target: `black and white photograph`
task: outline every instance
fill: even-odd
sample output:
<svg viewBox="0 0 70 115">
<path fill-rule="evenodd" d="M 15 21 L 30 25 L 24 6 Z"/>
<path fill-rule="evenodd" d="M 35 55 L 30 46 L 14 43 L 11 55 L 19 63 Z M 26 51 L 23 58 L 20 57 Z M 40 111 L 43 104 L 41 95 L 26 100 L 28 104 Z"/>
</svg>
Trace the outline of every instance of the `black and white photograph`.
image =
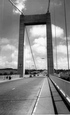
<svg viewBox="0 0 70 115">
<path fill-rule="evenodd" d="M 70 0 L 0 0 L 0 115 L 70 115 Z"/>
</svg>

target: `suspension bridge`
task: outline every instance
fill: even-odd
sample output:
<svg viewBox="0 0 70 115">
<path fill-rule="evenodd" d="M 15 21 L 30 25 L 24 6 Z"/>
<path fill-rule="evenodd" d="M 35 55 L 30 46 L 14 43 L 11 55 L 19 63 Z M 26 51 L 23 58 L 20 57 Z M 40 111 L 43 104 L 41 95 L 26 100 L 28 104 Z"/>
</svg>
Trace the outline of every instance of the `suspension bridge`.
<svg viewBox="0 0 70 115">
<path fill-rule="evenodd" d="M 7 1 L 11 3 L 10 5 L 13 5 L 21 14 L 20 13 L 19 31 L 19 36 L 18 55 L 18 63 L 17 70 L 19 77 L 18 79 L 15 79 L 4 81 L 1 83 L 0 84 L 0 114 L 11 115 L 45 115 L 54 114 L 52 115 L 59 114 L 70 114 L 70 81 L 67 81 L 58 76 L 59 75 L 54 72 L 53 49 L 53 45 L 52 34 L 51 20 L 50 5 L 50 0 L 48 2 L 48 6 L 47 10 L 45 14 L 26 15 L 15 5 L 15 3 L 10 0 Z M 46 30 L 47 46 L 46 50 L 47 54 L 47 70 L 45 71 L 39 72 L 38 76 L 30 78 L 30 77 L 25 78 L 24 61 L 24 40 L 25 30 L 26 32 L 28 41 L 30 49 L 32 55 L 32 59 L 34 64 L 35 70 L 39 71 L 38 70 L 33 52 L 31 45 L 30 38 L 28 32 L 27 26 L 31 26 L 32 25 L 46 25 Z M 65 28 L 66 41 L 67 55 L 67 59 L 68 71 L 69 69 L 69 56 L 68 47 L 67 30 L 67 26 L 66 9 L 66 5 L 65 0 L 64 0 L 64 4 Z M 58 58 L 57 51 L 57 46 L 56 49 L 56 67 L 58 70 L 57 56 Z M 56 26 L 56 18 L 55 11 L 54 12 L 54 20 Z M 57 43 L 56 38 L 56 27 L 55 28 L 55 43 Z"/>
</svg>

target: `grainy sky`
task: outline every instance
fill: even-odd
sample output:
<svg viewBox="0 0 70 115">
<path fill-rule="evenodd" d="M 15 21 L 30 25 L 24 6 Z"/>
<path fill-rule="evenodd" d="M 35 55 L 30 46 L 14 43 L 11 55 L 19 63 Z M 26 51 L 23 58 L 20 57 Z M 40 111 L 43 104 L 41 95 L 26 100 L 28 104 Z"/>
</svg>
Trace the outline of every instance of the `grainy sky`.
<svg viewBox="0 0 70 115">
<path fill-rule="evenodd" d="M 12 6 L 8 0 L 0 0 L 0 68 L 7 68 L 5 67 L 13 68 L 17 68 L 18 52 L 18 48 L 19 30 L 19 23 L 20 13 Z M 58 68 L 61 69 L 67 69 L 67 54 L 66 43 L 65 30 L 65 26 L 64 9 L 64 0 L 51 0 L 50 9 L 51 14 L 52 30 L 53 47 L 54 61 L 54 68 L 56 68 L 56 48 L 57 50 L 57 56 Z M 43 69 L 47 68 L 47 61 L 46 55 L 47 57 L 46 50 L 46 40 L 47 42 L 46 33 L 46 26 L 44 25 L 41 25 L 37 26 L 31 26 L 27 27 L 27 28 L 32 49 L 36 64 L 37 68 Z M 24 15 L 37 14 L 43 14 L 47 12 L 48 2 L 48 0 L 12 0 L 15 4 L 24 14 Z M 30 50 L 26 32 L 25 33 L 25 47 L 24 51 L 25 59 L 25 68 L 34 68 L 34 66 Z M 66 6 L 67 22 L 67 26 L 68 32 L 67 30 L 67 35 L 69 46 L 69 53 L 70 51 L 70 0 L 66 0 Z M 56 45 L 55 42 L 55 27 L 56 29 Z M 69 54 L 70 56 L 70 53 Z"/>
</svg>

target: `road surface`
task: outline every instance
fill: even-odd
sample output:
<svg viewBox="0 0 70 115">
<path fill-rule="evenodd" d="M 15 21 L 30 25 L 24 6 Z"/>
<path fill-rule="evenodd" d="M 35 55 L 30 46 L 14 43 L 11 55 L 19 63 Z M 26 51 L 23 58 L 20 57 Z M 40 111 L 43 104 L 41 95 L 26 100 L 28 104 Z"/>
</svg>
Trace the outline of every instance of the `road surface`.
<svg viewBox="0 0 70 115">
<path fill-rule="evenodd" d="M 36 101 L 37 95 L 42 85 L 44 78 L 42 77 L 38 78 L 26 78 L 18 80 L 8 82 L 2 83 L 0 83 L 0 115 L 27 115 L 27 114 L 30 110 L 32 106 L 32 105 L 34 102 L 35 99 Z"/>
</svg>

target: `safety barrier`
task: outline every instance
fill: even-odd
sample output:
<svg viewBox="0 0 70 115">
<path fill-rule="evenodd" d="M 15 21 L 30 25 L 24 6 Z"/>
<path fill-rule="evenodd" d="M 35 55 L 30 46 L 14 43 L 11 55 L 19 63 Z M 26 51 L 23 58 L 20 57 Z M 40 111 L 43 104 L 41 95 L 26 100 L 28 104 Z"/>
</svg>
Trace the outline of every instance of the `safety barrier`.
<svg viewBox="0 0 70 115">
<path fill-rule="evenodd" d="M 60 89 L 60 91 L 68 101 L 70 104 L 70 82 L 64 80 L 58 77 L 51 75 L 50 74 L 50 78 L 55 85 L 58 89 L 59 91 Z"/>
</svg>

